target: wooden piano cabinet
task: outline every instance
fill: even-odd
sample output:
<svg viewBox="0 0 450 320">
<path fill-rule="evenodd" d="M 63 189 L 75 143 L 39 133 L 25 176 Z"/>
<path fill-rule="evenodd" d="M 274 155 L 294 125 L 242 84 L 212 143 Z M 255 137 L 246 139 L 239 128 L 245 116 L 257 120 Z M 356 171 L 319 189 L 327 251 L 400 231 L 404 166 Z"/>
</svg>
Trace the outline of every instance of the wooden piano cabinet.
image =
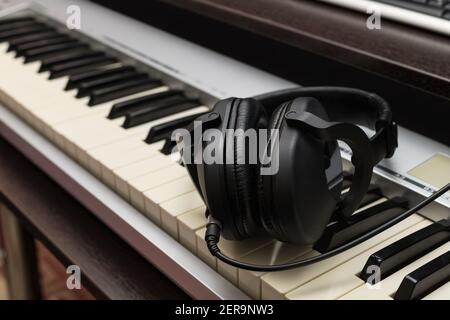
<svg viewBox="0 0 450 320">
<path fill-rule="evenodd" d="M 109 0 L 94 0 L 113 8 L 117 8 L 131 16 L 184 38 L 291 81 L 305 86 L 324 85 L 351 86 L 377 93 L 382 96 L 391 104 L 395 119 L 402 126 L 446 144 L 450 143 L 447 131 L 446 117 L 449 113 L 450 97 L 450 43 L 448 37 L 388 20 L 382 19 L 381 30 L 369 30 L 366 25 L 368 15 L 312 0 L 256 0 L 252 1 L 230 0 L 162 0 L 151 2 L 141 2 L 132 7 Z"/>
<path fill-rule="evenodd" d="M 424 90 L 450 97 L 450 67 L 448 58 L 450 54 L 450 42 L 446 36 L 400 24 L 383 18 L 380 30 L 369 30 L 366 25 L 369 15 L 363 14 L 313 0 L 258 0 L 252 1 L 230 0 L 159 0 L 179 7 L 255 33 L 331 59 L 337 62 L 348 64 L 418 87 Z M 233 43 L 233 39 L 227 39 L 228 42 Z"/>
<path fill-rule="evenodd" d="M 14 214 L 6 205 L 0 204 L 1 233 L 4 240 L 5 262 L 5 275 L 8 286 L 8 298 L 14 300 L 23 300 L 40 299 L 41 297 L 39 282 L 36 251 L 33 237 Z"/>
<path fill-rule="evenodd" d="M 0 203 L 2 203 L 3 228 L 14 233 L 4 238 L 15 240 L 11 247 L 22 248 L 21 254 L 14 255 L 17 267 L 19 262 L 25 268 L 16 283 L 21 286 L 17 291 L 17 298 L 39 298 L 39 289 L 36 285 L 36 265 L 33 238 L 41 241 L 64 266 L 75 265 L 79 266 L 81 271 L 81 285 L 99 299 L 189 299 L 187 295 L 89 212 L 4 140 L 0 139 Z"/>
</svg>

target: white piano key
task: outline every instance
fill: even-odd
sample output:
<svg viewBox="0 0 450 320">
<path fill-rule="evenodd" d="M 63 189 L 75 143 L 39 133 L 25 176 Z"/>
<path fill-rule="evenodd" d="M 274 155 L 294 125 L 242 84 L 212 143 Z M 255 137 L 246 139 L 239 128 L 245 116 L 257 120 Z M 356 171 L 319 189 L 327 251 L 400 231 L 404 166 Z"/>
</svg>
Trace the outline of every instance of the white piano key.
<svg viewBox="0 0 450 320">
<path fill-rule="evenodd" d="M 237 285 L 237 272 L 236 268 L 226 265 L 226 266 L 211 254 L 208 249 L 204 240 L 206 228 L 202 228 L 196 231 L 197 251 L 197 256 L 210 266 Z M 232 241 L 221 238 L 219 245 L 222 252 L 228 256 L 236 258 L 239 256 L 244 256 L 265 246 L 272 242 L 273 240 L 267 238 L 255 237 L 257 238 L 248 239 L 241 241 Z M 223 265 L 219 269 L 219 263 Z"/>
<path fill-rule="evenodd" d="M 387 298 L 388 297 L 394 298 L 396 292 L 405 276 L 419 268 L 425 264 L 441 255 L 450 250 L 450 242 L 443 245 L 423 256 L 391 275 L 384 279 L 378 283 L 380 293 L 384 294 Z M 367 291 L 374 290 L 373 286 L 364 284 L 355 290 L 354 294 L 358 294 L 362 296 L 366 295 Z"/>
<path fill-rule="evenodd" d="M 389 296 L 388 296 L 379 290 L 374 288 L 373 290 L 364 291 L 364 293 L 362 293 L 357 289 L 354 290 L 339 298 L 338 300 L 393 300 L 393 298 Z"/>
<path fill-rule="evenodd" d="M 104 132 L 110 131 L 115 128 L 115 124 L 109 123 L 105 121 L 100 120 L 97 122 L 92 122 L 86 121 L 83 127 L 77 129 L 76 126 L 69 128 L 69 126 L 62 125 L 61 127 L 49 127 L 52 132 L 53 139 L 59 141 L 59 145 L 62 143 L 63 147 L 68 153 L 73 154 L 75 160 L 79 159 L 81 161 L 85 160 L 88 157 L 86 156 L 84 150 L 80 150 L 80 143 L 72 138 L 89 135 L 96 137 L 92 139 L 100 139 L 101 136 L 104 136 Z M 120 136 L 114 140 L 114 137 L 108 136 L 113 141 L 120 141 Z"/>
<path fill-rule="evenodd" d="M 180 166 L 176 165 L 177 166 L 172 166 L 153 172 L 145 177 L 152 179 L 151 183 L 152 187 L 149 190 L 166 183 L 174 181 L 179 178 L 186 176 L 186 170 Z M 155 203 L 151 198 L 147 196 L 146 192 L 143 193 L 143 197 L 145 212 L 153 221 L 159 225 L 163 224 L 162 223 L 161 210 L 160 205 Z M 203 205 L 199 200 L 199 196 L 195 195 L 191 195 L 197 203 L 197 205 L 184 211 L 186 212 L 197 207 Z M 180 212 L 184 208 L 180 207 L 176 214 L 177 215 L 185 212 Z M 146 184 L 150 186 L 150 183 Z"/>
<path fill-rule="evenodd" d="M 126 151 L 139 148 L 137 147 L 146 148 L 147 144 L 143 141 L 147 132 L 155 122 L 144 124 L 135 128 L 127 130 L 120 127 L 122 119 L 111 121 L 104 119 L 100 119 L 97 121 L 93 121 L 91 127 L 86 123 L 83 124 L 87 127 L 82 128 L 75 126 L 76 130 L 65 128 L 66 132 L 60 135 L 66 149 L 70 149 L 76 151 L 78 161 L 84 164 L 93 171 L 96 176 L 100 177 L 102 169 L 101 166 L 105 159 L 113 159 L 118 156 L 120 156 Z M 92 132 L 97 131 L 103 136 L 102 139 L 108 139 L 102 143 L 97 142 L 96 146 L 85 148 L 78 147 L 85 144 L 79 141 L 71 141 L 80 137 L 80 132 Z M 109 170 L 114 168 L 105 167 L 104 169 Z M 118 148 L 114 148 L 117 143 Z M 106 150 L 101 149 L 106 146 Z M 90 140 L 86 136 L 85 139 Z M 105 124 L 103 127 L 101 124 Z"/>
<path fill-rule="evenodd" d="M 104 159 L 108 159 L 114 157 L 118 154 L 122 154 L 139 147 L 142 146 L 143 142 L 141 138 L 143 136 L 139 134 L 124 139 L 120 139 L 114 143 L 108 144 L 86 151 L 85 155 L 88 161 L 87 168 L 95 175 L 100 178 L 102 177 L 102 163 Z"/>
<path fill-rule="evenodd" d="M 100 147 L 89 150 L 86 152 L 86 156 L 88 159 L 88 169 L 98 177 L 101 177 L 101 167 L 100 162 L 104 159 L 110 158 L 115 156 L 118 154 L 126 153 L 127 151 L 135 148 L 141 146 L 144 142 L 137 136 L 132 136 Z"/>
<path fill-rule="evenodd" d="M 242 261 L 253 264 L 266 265 L 272 265 L 284 263 L 291 261 L 304 255 L 312 250 L 310 246 L 298 246 L 280 242 L 278 241 L 274 241 L 267 246 L 259 249 L 246 256 L 242 257 Z M 242 269 L 238 269 L 238 287 L 254 299 L 261 299 L 261 277 L 268 273 L 252 271 Z"/>
<path fill-rule="evenodd" d="M 57 97 L 65 94 L 62 89 L 64 85 L 65 78 L 49 81 L 45 78 L 46 74 L 39 74 L 35 71 L 39 68 L 39 63 L 35 63 L 24 65 L 21 62 L 13 60 L 9 65 L 9 70 L 3 69 L 2 76 L 0 80 L 0 87 L 3 96 L 8 96 L 10 101 L 14 104 L 14 111 L 27 119 L 33 120 L 28 114 L 29 110 L 39 108 L 48 105 L 52 105 L 51 102 Z"/>
<path fill-rule="evenodd" d="M 162 86 L 160 87 L 131 95 L 113 100 L 94 106 L 88 106 L 89 97 L 78 99 L 73 96 L 67 95 L 61 97 L 61 101 L 54 101 L 52 107 L 43 109 L 40 109 L 38 116 L 52 126 L 64 123 L 70 121 L 74 124 L 78 122 L 72 122 L 75 119 L 79 119 L 81 123 L 96 122 L 99 120 L 105 120 L 114 104 L 132 99 L 169 90 L 167 86 Z M 123 119 L 118 121 L 121 125 Z"/>
<path fill-rule="evenodd" d="M 365 282 L 361 279 L 358 276 L 370 255 L 375 252 L 405 237 L 414 232 L 426 227 L 431 224 L 429 221 L 423 221 L 401 232 L 372 248 L 316 278 L 292 291 L 285 296 L 292 300 L 313 300 L 317 299 L 328 300 L 332 300 L 337 299 L 360 286 L 365 286 Z M 373 288 L 371 291 L 377 290 Z"/>
<path fill-rule="evenodd" d="M 199 208 L 204 206 L 203 200 L 200 196 L 197 191 L 192 191 L 185 194 L 183 194 L 175 198 L 162 203 L 160 205 L 161 227 L 177 240 L 178 238 L 178 224 L 177 217 L 182 214 L 194 209 Z M 146 195 L 152 196 L 152 192 L 146 192 Z"/>
<path fill-rule="evenodd" d="M 84 154 L 88 150 L 133 136 L 137 134 L 142 134 L 142 140 L 153 126 L 169 121 L 195 114 L 205 112 L 209 108 L 202 106 L 195 108 L 159 119 L 130 129 L 126 129 L 116 125 L 111 121 L 107 124 L 101 126 L 101 131 L 96 131 L 94 136 L 81 134 L 66 136 L 67 140 L 69 140 L 73 143 L 78 146 L 77 153 Z M 82 123 L 81 124 L 79 129 L 81 133 L 85 130 Z M 89 130 L 89 126 L 85 129 Z M 107 169 L 113 169 L 112 167 Z"/>
<path fill-rule="evenodd" d="M 2 58 L 2 56 L 7 54 L 7 51 L 9 47 L 9 44 L 5 42 L 4 43 L 0 43 L 0 62 Z"/>
<path fill-rule="evenodd" d="M 262 299 L 285 299 L 287 293 L 336 267 L 341 264 L 366 251 L 400 232 L 409 228 L 423 220 L 422 216 L 414 215 L 407 219 L 366 241 L 338 255 L 315 264 L 296 269 L 286 271 L 270 273 L 262 277 Z M 311 257 L 320 253 L 313 251 L 305 256 Z"/>
<path fill-rule="evenodd" d="M 161 169 L 171 166 L 175 164 L 169 157 L 159 152 L 159 151 L 163 144 L 163 142 L 159 142 L 153 147 L 156 147 L 159 153 L 155 156 L 146 158 L 126 166 L 118 168 L 113 171 L 115 182 L 115 187 L 122 196 L 130 202 L 130 187 L 129 181 L 135 178 L 140 177 L 148 173 L 154 172 Z"/>
<path fill-rule="evenodd" d="M 178 222 L 179 242 L 182 244 L 192 252 L 196 253 L 197 249 L 196 232 L 202 228 L 206 226 L 207 220 L 205 213 L 206 207 L 201 207 L 178 216 L 177 218 Z"/>
<path fill-rule="evenodd" d="M 26 74 L 19 72 L 15 69 L 7 72 L 1 72 L 8 75 L 7 79 L 3 78 L 1 82 L 3 90 L 7 90 L 7 93 L 13 95 L 19 99 L 18 101 L 26 103 L 31 103 L 31 107 L 35 106 L 34 102 L 38 103 L 42 101 L 37 100 L 45 98 L 52 99 L 61 95 L 69 96 L 71 95 L 63 90 L 68 78 L 64 77 L 57 79 L 51 81 L 47 79 L 49 73 L 36 73 L 35 69 L 39 69 L 39 65 L 31 64 L 24 67 L 18 66 L 28 71 Z M 15 74 L 8 74 L 12 72 Z M 6 79 L 9 80 L 7 83 Z"/>
<path fill-rule="evenodd" d="M 368 204 L 367 205 L 360 208 L 353 213 L 354 214 L 356 214 L 370 208 L 385 202 L 389 199 L 382 197 L 381 198 Z"/>
<path fill-rule="evenodd" d="M 257 237 L 253 238 L 240 241 L 230 241 L 222 238 L 220 241 L 219 246 L 222 252 L 226 255 L 234 258 L 240 260 L 247 261 L 244 257 L 248 256 L 262 248 L 273 242 L 272 238 L 266 237 Z M 238 269 L 223 262 L 219 260 L 217 262 L 217 268 L 218 272 L 235 285 L 238 286 Z"/>
<path fill-rule="evenodd" d="M 86 123 L 85 127 L 81 126 L 80 131 L 85 133 L 78 133 L 64 134 L 63 137 L 67 146 L 73 145 L 75 147 L 77 155 L 77 159 L 81 159 L 84 157 L 88 156 L 88 150 L 99 147 L 131 137 L 135 137 L 141 140 L 149 128 L 149 126 L 145 125 L 134 128 L 134 130 L 126 130 L 116 123 L 109 123 L 100 121 L 97 127 L 91 127 Z M 90 140 L 88 132 L 91 133 L 92 138 Z"/>
<path fill-rule="evenodd" d="M 0 81 L 0 86 L 3 90 L 7 90 L 8 93 L 21 94 L 32 97 L 51 96 L 64 88 L 67 81 L 67 77 L 52 80 L 48 80 L 49 73 L 38 73 L 40 66 L 40 62 L 35 62 L 27 64 L 23 64 L 23 58 L 15 58 L 13 54 L 9 53 L 1 55 L 4 63 L 0 67 L 0 69 L 3 75 L 8 74 L 8 77 L 3 77 Z M 33 86 L 41 90 L 29 90 Z M 27 84 L 26 86 L 19 84 Z"/>
<path fill-rule="evenodd" d="M 161 222 L 160 212 L 157 204 L 154 203 L 151 199 L 146 196 L 145 192 L 158 186 L 188 175 L 186 169 L 177 164 L 173 164 L 153 172 L 148 173 L 129 181 L 128 185 L 131 203 L 138 208 L 144 207 L 145 212 L 155 223 L 160 224 Z"/>
<path fill-rule="evenodd" d="M 46 135 L 50 140 L 55 142 L 64 149 L 67 148 L 67 153 L 73 153 L 77 145 L 66 139 L 66 136 L 76 135 L 75 136 L 88 134 L 94 130 L 98 130 L 104 125 L 109 127 L 112 123 L 105 118 L 114 104 L 134 98 L 167 90 L 167 87 L 160 87 L 154 89 L 132 95 L 114 100 L 92 107 L 86 105 L 90 98 L 76 99 L 74 95 L 60 90 L 55 90 L 57 93 L 49 100 L 45 100 L 41 103 L 27 103 L 28 110 L 27 117 L 31 123 L 41 131 L 43 130 Z M 121 120 L 114 120 L 119 126 Z M 29 107 L 34 105 L 34 108 Z"/>
<path fill-rule="evenodd" d="M 51 126 L 55 126 L 61 130 L 61 133 L 64 133 L 75 127 L 74 125 L 70 127 L 70 123 L 66 124 L 67 129 L 63 131 L 65 122 L 72 121 L 75 119 L 80 119 L 80 122 L 92 124 L 89 118 L 93 118 L 94 121 L 100 118 L 105 118 L 113 104 L 107 103 L 93 107 L 88 106 L 89 97 L 78 99 L 66 95 L 53 100 L 50 105 L 45 108 L 40 108 L 36 110 L 33 110 L 34 115 L 42 121 Z M 76 124 L 75 120 L 72 124 Z M 58 124 L 63 124 L 59 126 Z"/>
<path fill-rule="evenodd" d="M 450 298 L 450 282 L 447 282 L 447 283 L 433 291 L 433 292 L 424 297 L 422 300 L 449 300 Z"/>
<path fill-rule="evenodd" d="M 11 53 L 1 53 L 2 64 L 0 66 L 0 71 L 4 74 L 9 74 L 12 80 L 16 80 L 22 77 L 22 81 L 28 81 L 34 78 L 42 77 L 42 75 L 37 72 L 40 66 L 40 62 L 36 62 L 24 64 L 24 57 L 15 58 L 15 53 L 9 52 Z M 23 76 L 27 76 L 31 74 L 31 77 L 24 78 Z"/>
<path fill-rule="evenodd" d="M 102 177 L 105 182 L 112 187 L 116 186 L 115 185 L 115 173 L 114 171 L 122 167 L 132 164 L 141 160 L 146 159 L 152 158 L 160 154 L 161 144 L 159 143 L 155 145 L 144 145 L 135 149 L 129 151 L 125 154 L 111 158 L 103 160 L 102 165 Z"/>
<path fill-rule="evenodd" d="M 189 176 L 186 176 L 159 186 L 155 188 L 149 190 L 144 193 L 145 201 L 150 202 L 150 201 L 156 206 L 170 200 L 191 192 L 195 190 L 195 188 Z M 164 221 L 168 221 L 163 219 L 163 225 Z"/>
</svg>

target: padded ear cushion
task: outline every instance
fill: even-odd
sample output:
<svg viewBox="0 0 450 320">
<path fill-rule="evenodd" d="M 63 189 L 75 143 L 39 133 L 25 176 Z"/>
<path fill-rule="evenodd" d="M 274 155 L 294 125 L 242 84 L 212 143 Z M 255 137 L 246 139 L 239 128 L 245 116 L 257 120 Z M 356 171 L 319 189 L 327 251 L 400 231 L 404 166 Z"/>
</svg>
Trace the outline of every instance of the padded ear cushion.
<svg viewBox="0 0 450 320">
<path fill-rule="evenodd" d="M 273 196 L 271 194 L 267 194 L 267 190 L 272 190 L 271 186 L 264 185 L 264 183 L 270 183 L 271 177 L 258 174 L 257 179 L 257 193 L 259 206 L 260 210 L 259 214 L 260 216 L 261 222 L 265 230 L 270 234 L 275 237 L 279 234 L 279 230 L 278 225 L 274 218 L 272 214 L 272 209 L 273 211 L 271 200 Z M 275 130 L 276 129 L 280 130 L 283 123 L 284 117 L 292 101 L 289 101 L 282 104 L 275 109 L 269 121 L 268 126 L 268 134 L 271 134 L 271 130 Z"/>
<path fill-rule="evenodd" d="M 244 239 L 256 234 L 260 228 L 257 190 L 256 171 L 258 164 L 248 164 L 249 157 L 248 155 L 249 145 L 245 143 L 245 139 L 238 139 L 234 136 L 230 137 L 227 134 L 226 145 L 226 151 L 227 155 L 233 154 L 234 158 L 233 164 L 225 164 L 228 195 L 236 228 Z M 236 99 L 231 111 L 228 123 L 228 129 L 241 130 L 245 133 L 250 129 L 258 130 L 267 126 L 267 118 L 264 108 L 259 103 L 252 99 Z"/>
</svg>

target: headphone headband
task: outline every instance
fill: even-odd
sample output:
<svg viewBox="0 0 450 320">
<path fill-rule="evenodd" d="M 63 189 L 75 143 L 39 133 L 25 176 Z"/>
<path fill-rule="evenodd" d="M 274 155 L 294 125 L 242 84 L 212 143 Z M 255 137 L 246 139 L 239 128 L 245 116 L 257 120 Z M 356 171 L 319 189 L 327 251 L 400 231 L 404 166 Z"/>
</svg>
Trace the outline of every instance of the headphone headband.
<svg viewBox="0 0 450 320">
<path fill-rule="evenodd" d="M 392 120 L 392 113 L 386 101 L 376 94 L 353 88 L 339 87 L 295 87 L 297 88 L 282 90 L 254 97 L 254 99 L 261 103 L 266 110 L 268 114 L 272 114 L 275 108 L 282 103 L 301 97 L 312 97 L 318 99 L 329 115 L 330 121 L 337 122 L 349 122 L 355 124 L 365 126 L 377 132 L 370 138 L 370 143 L 373 153 L 373 159 L 376 164 L 384 158 L 392 157 L 397 146 L 397 126 Z"/>
</svg>

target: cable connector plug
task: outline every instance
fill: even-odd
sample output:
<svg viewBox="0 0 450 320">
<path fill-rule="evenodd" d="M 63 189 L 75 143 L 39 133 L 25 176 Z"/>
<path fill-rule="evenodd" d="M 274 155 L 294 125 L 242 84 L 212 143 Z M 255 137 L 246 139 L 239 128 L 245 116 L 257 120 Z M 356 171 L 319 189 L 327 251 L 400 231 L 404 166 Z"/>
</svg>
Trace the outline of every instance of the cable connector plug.
<svg viewBox="0 0 450 320">
<path fill-rule="evenodd" d="M 205 236 L 205 240 L 208 249 L 213 256 L 216 256 L 220 251 L 218 244 L 220 240 L 221 228 L 221 223 L 210 215 L 208 217 L 208 222 L 206 228 Z"/>
</svg>

